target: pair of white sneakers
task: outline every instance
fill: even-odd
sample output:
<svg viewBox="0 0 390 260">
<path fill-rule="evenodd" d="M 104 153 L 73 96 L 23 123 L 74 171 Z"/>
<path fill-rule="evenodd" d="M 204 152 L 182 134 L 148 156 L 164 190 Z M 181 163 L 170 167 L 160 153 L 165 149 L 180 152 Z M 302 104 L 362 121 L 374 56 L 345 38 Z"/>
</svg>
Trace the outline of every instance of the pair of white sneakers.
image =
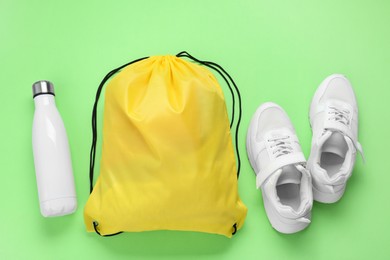
<svg viewBox="0 0 390 260">
<path fill-rule="evenodd" d="M 257 188 L 261 188 L 264 205 L 269 220 L 274 228 L 281 233 L 294 233 L 304 229 L 310 224 L 313 199 L 323 203 L 334 203 L 341 198 L 345 190 L 347 181 L 351 175 L 354 166 L 357 150 L 362 154 L 362 149 L 357 140 L 358 134 L 358 110 L 356 98 L 350 82 L 343 75 L 335 74 L 326 78 L 317 89 L 311 102 L 309 115 L 313 136 L 310 156 L 307 163 L 301 148 L 293 126 L 287 114 L 281 107 L 274 103 L 265 103 L 258 108 L 252 119 L 248 130 L 246 147 L 250 163 L 255 172 Z"/>
</svg>

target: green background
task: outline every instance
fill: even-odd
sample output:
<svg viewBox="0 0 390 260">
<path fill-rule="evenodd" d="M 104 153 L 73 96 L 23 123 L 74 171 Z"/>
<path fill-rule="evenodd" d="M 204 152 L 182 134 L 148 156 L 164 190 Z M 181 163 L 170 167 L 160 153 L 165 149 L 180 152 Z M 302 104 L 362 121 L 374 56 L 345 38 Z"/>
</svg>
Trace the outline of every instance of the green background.
<svg viewBox="0 0 390 260">
<path fill-rule="evenodd" d="M 385 0 L 357 1 L 281 1 L 248 0 L 236 1 L 123 1 L 32 1 L 0 0 L 0 99 L 1 109 L 0 146 L 1 174 L 0 203 L 0 259 L 147 259 L 155 258 L 180 259 L 190 258 L 243 259 L 390 259 L 390 184 L 389 161 L 390 39 L 390 2 Z M 243 102 L 243 115 L 239 146 L 242 156 L 242 172 L 239 181 L 239 192 L 249 211 L 244 227 L 231 240 L 222 236 L 189 232 L 174 232 L 162 231 L 124 234 L 110 238 L 103 238 L 85 231 L 83 220 L 83 208 L 88 197 L 88 173 L 91 138 L 91 112 L 97 86 L 108 71 L 131 60 L 148 55 L 174 54 L 185 49 L 198 58 L 211 60 L 221 64 L 233 76 L 241 90 Z M 342 73 L 348 76 L 355 88 L 360 110 L 360 138 L 367 160 L 365 166 L 359 158 L 342 201 L 332 205 L 314 203 L 312 223 L 305 231 L 292 235 L 282 235 L 272 229 L 265 215 L 260 192 L 255 189 L 255 177 L 246 158 L 244 140 L 249 120 L 256 109 L 262 102 L 273 101 L 285 108 L 295 126 L 305 154 L 309 156 L 311 133 L 308 118 L 308 108 L 312 95 L 321 81 L 331 73 Z M 75 214 L 58 218 L 44 218 L 40 216 L 31 144 L 31 130 L 34 108 L 31 91 L 32 82 L 41 79 L 48 79 L 55 83 L 57 105 L 65 123 L 70 142 L 79 207 Z"/>
</svg>

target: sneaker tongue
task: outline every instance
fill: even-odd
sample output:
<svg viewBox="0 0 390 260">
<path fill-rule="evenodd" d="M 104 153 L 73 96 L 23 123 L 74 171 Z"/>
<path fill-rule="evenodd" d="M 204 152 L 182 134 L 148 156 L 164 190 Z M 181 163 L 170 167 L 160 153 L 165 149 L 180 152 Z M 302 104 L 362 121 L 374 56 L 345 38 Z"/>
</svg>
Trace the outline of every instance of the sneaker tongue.
<svg viewBox="0 0 390 260">
<path fill-rule="evenodd" d="M 291 184 L 300 184 L 301 182 L 302 173 L 297 169 L 295 165 L 287 165 L 282 168 L 282 172 L 279 177 L 276 185 Z"/>
<path fill-rule="evenodd" d="M 335 154 L 341 157 L 342 158 L 344 158 L 348 149 L 348 146 L 345 140 L 345 139 L 344 135 L 338 132 L 332 132 L 332 134 L 325 141 L 323 146 L 322 147 L 322 152 L 331 153 Z"/>
</svg>

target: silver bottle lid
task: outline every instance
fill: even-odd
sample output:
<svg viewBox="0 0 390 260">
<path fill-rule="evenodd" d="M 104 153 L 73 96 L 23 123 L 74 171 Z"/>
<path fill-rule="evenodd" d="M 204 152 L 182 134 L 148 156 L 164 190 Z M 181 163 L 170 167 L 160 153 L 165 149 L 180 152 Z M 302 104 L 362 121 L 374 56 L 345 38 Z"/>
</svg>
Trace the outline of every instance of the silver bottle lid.
<svg viewBox="0 0 390 260">
<path fill-rule="evenodd" d="M 53 84 L 49 81 L 45 80 L 41 80 L 34 83 L 32 87 L 33 94 L 33 98 L 34 98 L 38 95 L 45 94 L 50 94 L 55 95 L 54 88 Z"/>
</svg>

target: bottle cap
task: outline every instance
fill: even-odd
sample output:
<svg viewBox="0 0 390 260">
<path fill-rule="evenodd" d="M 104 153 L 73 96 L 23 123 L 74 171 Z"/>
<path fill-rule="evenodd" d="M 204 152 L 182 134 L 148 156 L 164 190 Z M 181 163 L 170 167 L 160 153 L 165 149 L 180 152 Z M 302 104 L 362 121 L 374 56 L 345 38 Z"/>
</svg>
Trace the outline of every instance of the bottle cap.
<svg viewBox="0 0 390 260">
<path fill-rule="evenodd" d="M 41 80 L 34 83 L 32 87 L 33 93 L 33 97 L 34 99 L 37 95 L 46 94 L 50 94 L 55 95 L 54 88 L 53 84 L 49 81 L 45 80 Z"/>
</svg>

